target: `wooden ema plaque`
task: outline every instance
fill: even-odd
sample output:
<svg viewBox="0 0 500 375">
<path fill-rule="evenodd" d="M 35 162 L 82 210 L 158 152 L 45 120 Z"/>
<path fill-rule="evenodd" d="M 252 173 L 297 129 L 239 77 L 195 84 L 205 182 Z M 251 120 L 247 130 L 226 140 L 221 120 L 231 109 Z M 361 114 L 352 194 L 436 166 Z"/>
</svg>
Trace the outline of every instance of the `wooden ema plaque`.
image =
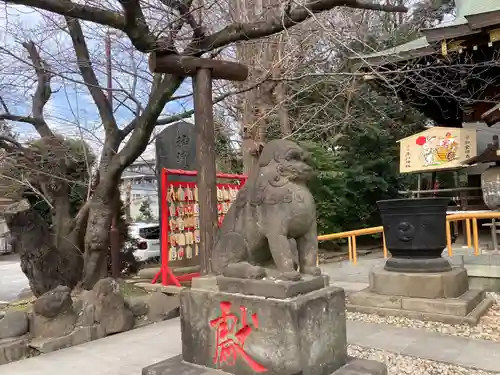
<svg viewBox="0 0 500 375">
<path fill-rule="evenodd" d="M 168 176 L 197 176 L 197 171 L 162 169 L 161 176 L 161 268 L 151 283 L 156 283 L 160 276 L 163 285 L 173 284 L 179 286 L 181 281 L 187 281 L 200 275 L 196 272 L 177 277 L 173 274 L 172 269 L 196 266 L 200 265 L 200 217 L 199 192 L 196 182 L 189 182 L 169 181 Z M 236 181 L 236 183 L 217 183 L 217 203 L 218 223 L 220 227 L 231 204 L 236 198 L 238 191 L 246 181 L 247 177 L 242 175 L 218 173 L 216 178 Z"/>
<path fill-rule="evenodd" d="M 399 141 L 400 145 L 400 173 L 427 172 L 442 170 L 447 170 L 460 168 L 465 166 L 465 161 L 477 155 L 477 150 L 476 129 L 437 127 L 432 127 L 427 130 L 405 138 Z"/>
</svg>

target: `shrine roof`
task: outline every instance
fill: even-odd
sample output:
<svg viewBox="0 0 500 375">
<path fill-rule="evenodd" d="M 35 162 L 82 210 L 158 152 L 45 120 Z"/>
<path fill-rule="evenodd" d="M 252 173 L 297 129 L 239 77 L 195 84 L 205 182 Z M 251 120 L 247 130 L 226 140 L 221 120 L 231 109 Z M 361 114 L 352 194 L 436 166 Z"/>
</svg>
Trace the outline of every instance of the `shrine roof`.
<svg viewBox="0 0 500 375">
<path fill-rule="evenodd" d="M 360 66 L 377 65 L 383 65 L 390 62 L 394 62 L 428 55 L 435 53 L 436 51 L 427 41 L 426 37 L 422 37 L 417 39 L 385 50 L 351 58 L 351 60 L 356 65 Z"/>
<path fill-rule="evenodd" d="M 407 43 L 388 49 L 382 51 L 360 56 L 356 56 L 350 59 L 353 68 L 358 68 L 372 65 L 381 66 L 386 64 L 425 56 L 440 52 L 439 41 L 461 37 L 478 33 L 484 28 L 500 25 L 500 0 L 455 0 L 456 8 L 456 18 L 452 21 L 443 22 L 435 27 L 421 30 L 423 37 Z"/>
</svg>

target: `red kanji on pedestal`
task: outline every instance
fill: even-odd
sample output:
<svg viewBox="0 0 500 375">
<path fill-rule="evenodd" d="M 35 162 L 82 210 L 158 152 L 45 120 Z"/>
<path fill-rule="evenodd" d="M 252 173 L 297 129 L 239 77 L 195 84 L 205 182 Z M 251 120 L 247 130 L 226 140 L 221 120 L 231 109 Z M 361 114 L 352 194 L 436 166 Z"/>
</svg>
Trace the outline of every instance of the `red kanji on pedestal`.
<svg viewBox="0 0 500 375">
<path fill-rule="evenodd" d="M 257 373 L 268 371 L 266 368 L 254 360 L 245 352 L 244 347 L 245 341 L 253 329 L 248 323 L 247 316 L 247 308 L 240 306 L 241 317 L 239 317 L 235 314 L 230 312 L 231 306 L 231 302 L 220 302 L 220 307 L 222 312 L 221 316 L 210 321 L 210 325 L 216 329 L 216 352 L 213 359 L 215 365 L 226 364 L 229 366 L 234 366 L 238 355 Z M 258 318 L 254 312 L 251 317 L 253 327 L 258 329 Z"/>
</svg>

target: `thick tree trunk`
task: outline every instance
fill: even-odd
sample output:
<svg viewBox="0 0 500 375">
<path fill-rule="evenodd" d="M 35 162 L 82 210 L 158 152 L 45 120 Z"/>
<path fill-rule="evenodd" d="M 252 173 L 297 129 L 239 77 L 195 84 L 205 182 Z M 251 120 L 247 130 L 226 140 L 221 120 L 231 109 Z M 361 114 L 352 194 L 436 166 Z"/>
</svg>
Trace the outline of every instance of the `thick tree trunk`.
<svg viewBox="0 0 500 375">
<path fill-rule="evenodd" d="M 21 268 L 28 279 L 32 292 L 37 297 L 59 285 L 63 285 L 73 288 L 81 280 L 83 259 L 78 247 L 78 243 L 72 241 L 71 235 L 66 236 L 66 240 L 61 242 L 59 247 L 54 246 L 54 236 L 50 231 L 46 222 L 26 201 L 10 205 L 4 213 L 6 221 L 13 238 L 14 249 L 20 254 Z"/>
<path fill-rule="evenodd" d="M 281 133 L 283 137 L 291 135 L 292 133 L 290 126 L 288 112 L 286 105 L 286 85 L 282 82 L 277 85 L 275 92 L 276 96 L 276 100 L 278 104 L 278 115 L 281 129 Z"/>
<path fill-rule="evenodd" d="M 249 175 L 254 168 L 258 162 L 258 148 L 255 141 L 251 137 L 243 138 L 242 148 L 243 166 L 243 174 Z"/>
<path fill-rule="evenodd" d="M 101 175 L 101 181 L 90 201 L 90 209 L 85 238 L 84 267 L 82 285 L 84 289 L 91 289 L 97 281 L 107 276 L 107 263 L 106 258 L 110 243 L 110 228 L 113 215 L 115 211 L 113 206 L 114 202 L 114 194 L 107 190 L 107 183 Z"/>
<path fill-rule="evenodd" d="M 69 231 L 70 217 L 71 219 L 70 210 L 71 205 L 69 197 L 69 188 L 65 185 L 64 193 L 67 195 L 55 197 L 54 202 L 55 211 L 52 217 L 52 224 L 54 237 L 54 241 L 53 243 L 55 247 L 61 246 L 64 241 L 66 236 Z"/>
</svg>

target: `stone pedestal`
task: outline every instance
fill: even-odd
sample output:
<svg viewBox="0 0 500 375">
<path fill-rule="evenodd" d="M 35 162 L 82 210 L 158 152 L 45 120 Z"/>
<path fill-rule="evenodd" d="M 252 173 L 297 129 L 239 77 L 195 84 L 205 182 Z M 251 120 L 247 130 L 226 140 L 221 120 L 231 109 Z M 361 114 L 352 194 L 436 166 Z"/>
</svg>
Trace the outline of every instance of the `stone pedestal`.
<svg viewBox="0 0 500 375">
<path fill-rule="evenodd" d="M 293 297 L 323 288 L 329 286 L 329 279 L 327 275 L 315 276 L 303 275 L 302 280 L 296 281 L 284 281 L 270 278 L 258 280 L 236 278 L 220 276 L 217 277 L 217 283 L 220 291 L 228 293 L 236 293 L 259 296 L 269 298 L 273 298 L 284 299 Z"/>
<path fill-rule="evenodd" d="M 202 290 L 184 290 L 181 294 L 182 353 L 184 361 L 239 375 L 249 375 L 262 372 L 270 375 L 301 373 L 305 375 L 329 375 L 346 363 L 346 330 L 344 290 L 334 287 L 328 287 L 289 299 L 270 299 L 254 296 Z"/>
<path fill-rule="evenodd" d="M 217 279 L 215 275 L 209 275 L 205 276 L 202 276 L 193 278 L 191 284 L 191 288 L 194 289 L 201 289 L 214 291 L 218 291 L 219 289 L 218 285 L 217 284 Z"/>
<path fill-rule="evenodd" d="M 468 289 L 468 280 L 467 271 L 463 268 L 455 268 L 447 272 L 431 273 L 411 273 L 393 272 L 382 269 L 375 269 L 371 271 L 369 277 L 370 287 L 370 291 L 378 294 L 420 298 L 457 298 L 464 294 Z"/>
<path fill-rule="evenodd" d="M 454 268 L 449 271 L 428 273 L 414 273 L 394 272 L 383 269 L 375 269 L 370 272 L 370 287 L 349 296 L 350 303 L 347 307 L 349 311 L 353 311 L 365 313 L 375 313 L 381 315 L 397 315 L 417 319 L 438 321 L 451 324 L 457 324 L 466 323 L 474 325 L 493 303 L 487 298 L 484 291 L 478 290 L 469 290 L 467 272 L 464 268 Z"/>
<path fill-rule="evenodd" d="M 289 375 L 293 374 L 314 375 L 383 375 L 387 374 L 386 366 L 378 362 L 347 358 L 347 348 L 345 309 L 345 297 L 343 289 L 328 286 L 328 278 L 306 276 L 303 281 L 251 280 L 238 280 L 224 277 L 218 278 L 219 288 L 241 292 L 235 293 L 202 289 L 183 289 L 180 295 L 181 306 L 182 356 L 169 359 L 143 369 L 143 375 L 165 375 L 174 373 L 180 375 L 211 375 L 220 374 L 253 375 L 263 373 L 267 375 Z M 268 295 L 285 296 L 281 298 L 273 298 Z"/>
<path fill-rule="evenodd" d="M 147 367 L 142 370 L 142 375 L 232 375 L 229 373 L 202 366 L 197 366 L 184 362 L 181 355 L 180 355 Z M 371 360 L 348 358 L 346 364 L 331 374 L 334 375 L 387 375 L 387 369 L 385 364 Z"/>
</svg>

